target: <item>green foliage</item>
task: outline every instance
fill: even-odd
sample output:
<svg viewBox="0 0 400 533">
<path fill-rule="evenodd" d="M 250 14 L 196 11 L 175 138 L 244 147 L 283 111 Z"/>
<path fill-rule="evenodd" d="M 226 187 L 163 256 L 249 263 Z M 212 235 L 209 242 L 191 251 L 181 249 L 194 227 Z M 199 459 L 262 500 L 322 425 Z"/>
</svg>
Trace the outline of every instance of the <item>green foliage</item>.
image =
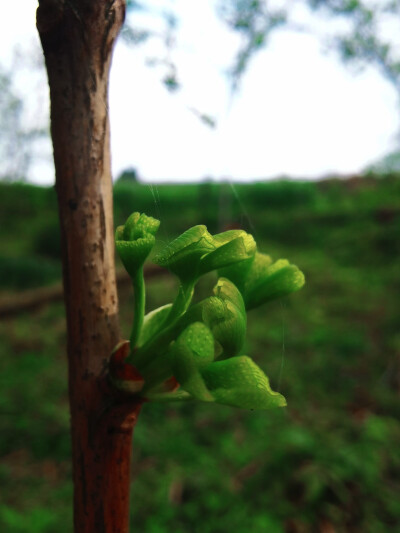
<svg viewBox="0 0 400 533">
<path fill-rule="evenodd" d="M 0 114 L 2 118 L 0 133 L 0 180 L 13 181 L 22 179 L 26 173 L 30 163 L 34 146 L 34 141 L 44 136 L 46 132 L 36 127 L 27 127 L 26 121 L 23 116 L 24 103 L 15 89 L 13 81 L 14 68 L 8 72 L 0 64 Z"/>
<path fill-rule="evenodd" d="M 254 238 L 242 230 L 230 230 L 212 236 L 204 225 L 194 226 L 175 239 L 153 258 L 156 263 L 167 268 L 181 279 L 179 292 L 171 307 L 163 306 L 144 317 L 144 295 L 143 264 L 155 243 L 154 233 L 158 230 L 159 221 L 135 212 L 116 231 L 116 247 L 124 265 L 132 279 L 135 292 L 135 313 L 130 342 L 130 352 L 126 352 L 126 343 L 119 344 L 111 355 L 110 376 L 113 384 L 122 391 L 138 394 L 148 400 L 194 399 L 251 409 L 265 409 L 286 405 L 285 398 L 272 390 L 268 379 L 263 372 L 249 357 L 239 354 L 243 346 L 246 329 L 246 306 L 250 309 L 299 289 L 304 285 L 304 275 L 285 259 L 272 264 L 270 258 L 257 252 Z M 223 268 L 228 278 L 231 270 L 238 288 L 228 279 L 220 277 L 214 289 L 214 295 L 190 308 L 194 287 L 203 274 Z M 172 378 L 174 386 L 167 390 Z"/>
<path fill-rule="evenodd" d="M 41 259 L 37 257 L 26 257 L 24 261 L 18 258 L 0 256 L 0 287 L 4 289 L 6 288 L 13 289 L 27 289 L 48 284 L 49 282 L 56 281 L 60 279 L 61 272 L 60 263 Z"/>
<path fill-rule="evenodd" d="M 314 34 L 315 23 L 330 21 L 332 30 L 317 34 L 325 47 L 336 51 L 344 63 L 355 65 L 358 69 L 367 65 L 374 65 L 399 93 L 400 89 L 400 59 L 393 29 L 398 23 L 400 8 L 400 0 L 381 0 L 373 2 L 369 0 L 304 0 L 295 3 L 287 2 L 270 2 L 263 0 L 218 0 L 215 4 L 217 13 L 228 29 L 240 36 L 239 43 L 233 63 L 227 70 L 231 80 L 232 89 L 237 90 L 241 80 L 254 56 L 268 45 L 272 35 L 280 29 L 299 29 L 303 32 Z M 134 1 L 127 1 L 127 9 L 145 12 L 158 20 L 164 29 L 155 33 L 153 28 L 131 26 L 129 16 L 122 35 L 128 43 L 139 45 L 150 39 L 161 39 L 166 52 L 165 57 L 152 58 L 148 64 L 166 69 L 162 81 L 167 90 L 173 92 L 180 88 L 176 66 L 173 59 L 173 50 L 179 26 L 179 8 L 170 2 L 164 2 L 164 8 L 156 8 L 150 3 Z M 194 113 L 205 123 L 213 127 L 213 120 L 201 113 Z M 315 19 L 311 24 L 308 19 L 314 15 Z M 136 24 L 134 16 L 131 23 Z M 334 23 L 339 20 L 339 26 Z"/>
<path fill-rule="evenodd" d="M 125 170 L 119 175 L 119 176 L 116 181 L 116 183 L 128 183 L 133 184 L 138 182 L 139 178 L 137 170 L 134 168 L 130 168 Z"/>
<path fill-rule="evenodd" d="M 372 174 L 376 174 L 387 175 L 391 173 L 400 173 L 400 151 L 396 150 L 386 155 L 385 156 L 366 168 L 366 173 Z"/>
<path fill-rule="evenodd" d="M 33 509 L 27 514 L 22 515 L 17 511 L 12 508 L 2 505 L 4 506 L 0 506 L 0 524 L 8 531 L 24 533 L 28 531 L 31 533 L 50 533 L 57 522 L 57 518 L 54 512 L 46 507 Z"/>
<path fill-rule="evenodd" d="M 258 0 L 223 0 L 219 2 L 219 12 L 221 17 L 230 29 L 240 33 L 245 44 L 240 49 L 237 55 L 235 63 L 230 72 L 233 80 L 233 87 L 236 88 L 238 82 L 247 68 L 249 61 L 253 54 L 265 46 L 272 30 L 283 25 L 287 22 L 287 13 L 281 8 L 272 7 L 265 2 Z"/>
<path fill-rule="evenodd" d="M 55 216 L 53 220 L 46 219 L 43 224 L 43 226 L 38 228 L 33 243 L 33 248 L 38 255 L 51 259 L 60 260 L 61 256 L 60 227 L 59 226 L 58 220 Z"/>
<path fill-rule="evenodd" d="M 138 209 L 157 217 L 160 209 L 163 222 L 156 239 L 166 241 L 201 221 L 197 218 L 200 204 L 211 234 L 224 230 L 224 225 L 248 228 L 248 212 L 259 247 L 276 257 L 286 253 L 307 275 L 307 290 L 249 311 L 244 352 L 252 355 L 253 361 L 267 369 L 272 389 L 283 392 L 290 400 L 286 409 L 273 409 L 268 412 L 240 410 L 223 405 L 194 402 L 144 404 L 136 430 L 133 449 L 132 528 L 144 532 L 245 533 L 249 531 L 275 533 L 330 530 L 346 533 L 385 533 L 400 530 L 399 389 L 400 314 L 398 269 L 400 218 L 400 179 L 396 175 L 373 178 L 303 183 L 285 181 L 235 186 L 241 205 L 229 184 L 202 183 L 198 185 L 158 186 L 156 190 L 144 185 L 116 186 L 116 219 L 120 225 L 127 218 L 133 200 Z M 72 495 L 64 309 L 59 302 L 37 310 L 0 320 L 0 531 L 19 533 L 33 530 L 68 533 L 72 530 Z M 1 254 L 24 263 L 26 255 L 44 259 L 34 248 L 35 235 L 55 213 L 54 189 L 0 184 L 0 217 L 8 215 L 0 226 Z M 174 298 L 178 285 L 172 276 L 148 280 L 146 294 L 148 310 L 157 309 Z M 212 274 L 200 278 L 190 309 L 214 296 Z M 120 287 L 121 329 L 129 333 L 132 315 L 131 294 Z M 13 297 L 9 287 L 0 297 Z M 194 313 L 192 322 L 205 322 Z M 283 190 L 287 191 L 288 203 L 285 207 Z"/>
</svg>

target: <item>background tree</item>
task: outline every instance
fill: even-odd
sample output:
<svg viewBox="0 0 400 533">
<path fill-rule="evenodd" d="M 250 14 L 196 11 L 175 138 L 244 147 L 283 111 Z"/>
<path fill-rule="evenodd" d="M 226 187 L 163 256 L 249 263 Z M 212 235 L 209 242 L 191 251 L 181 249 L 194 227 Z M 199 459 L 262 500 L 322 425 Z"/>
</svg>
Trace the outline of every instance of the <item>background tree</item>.
<svg viewBox="0 0 400 533">
<path fill-rule="evenodd" d="M 296 3 L 271 0 L 216 0 L 215 5 L 218 15 L 228 28 L 240 35 L 240 42 L 235 59 L 228 72 L 234 90 L 238 88 L 242 76 L 248 67 L 253 56 L 268 45 L 269 38 L 274 31 L 286 29 L 317 34 L 323 44 L 336 51 L 344 62 L 360 68 L 370 65 L 375 66 L 385 78 L 389 80 L 400 94 L 400 59 L 394 38 L 397 20 L 400 15 L 400 0 L 382 0 L 378 3 L 367 0 L 302 0 Z M 156 7 L 152 1 L 127 1 L 128 11 L 134 12 L 147 10 L 165 19 L 165 31 L 160 34 L 146 28 L 138 27 L 129 23 L 129 17 L 124 34 L 128 41 L 139 43 L 151 38 L 162 38 L 166 47 L 168 60 L 163 63 L 169 65 L 176 79 L 177 73 L 172 64 L 174 37 L 179 28 L 179 12 L 168 2 L 158 2 Z M 332 32 L 324 26 L 323 32 L 317 32 L 314 23 L 326 19 L 333 28 Z M 308 11 L 308 22 L 304 22 L 304 15 L 299 23 L 298 10 L 299 6 L 303 14 Z"/>
<path fill-rule="evenodd" d="M 336 50 L 344 61 L 360 67 L 371 64 L 377 67 L 383 76 L 389 80 L 400 95 L 400 59 L 397 48 L 393 42 L 393 23 L 400 14 L 400 2 L 396 0 L 385 0 L 375 3 L 363 0 L 303 0 L 302 5 L 317 15 L 329 18 L 331 24 L 340 20 L 343 24 L 328 35 L 322 35 L 322 39 L 331 49 Z M 296 6 L 262 0 L 220 0 L 218 4 L 220 16 L 231 29 L 240 33 L 242 42 L 230 72 L 234 88 L 236 87 L 252 56 L 267 45 L 270 34 L 281 27 L 305 32 L 316 33 L 312 26 L 303 23 L 299 25 L 296 19 Z"/>
<path fill-rule="evenodd" d="M 18 71 L 18 66 L 14 63 L 11 69 L 7 69 L 0 65 L 0 114 L 2 118 L 0 130 L 0 179 L 12 181 L 20 180 L 24 181 L 35 153 L 36 143 L 46 137 L 47 133 L 46 129 L 39 126 L 27 125 L 24 120 L 24 110 L 25 102 L 23 97 L 19 95 L 15 88 L 15 76 Z"/>
<path fill-rule="evenodd" d="M 395 41 L 395 31 L 400 12 L 400 0 L 386 0 L 379 2 L 348 0 L 304 0 L 294 3 L 259 0 L 215 0 L 214 4 L 219 17 L 240 38 L 235 58 L 228 69 L 229 79 L 233 90 L 239 89 L 241 77 L 249 66 L 256 53 L 268 46 L 270 36 L 279 31 L 291 30 L 315 34 L 319 37 L 322 45 L 340 56 L 347 65 L 356 70 L 371 64 L 389 81 L 399 94 L 400 59 Z M 16 91 L 21 65 L 30 57 L 29 74 L 31 78 L 34 65 L 31 60 L 32 50 L 24 50 L 9 69 L 1 68 L 2 93 L 0 99 L 3 120 L 0 135 L 0 148 L 1 154 L 0 179 L 24 179 L 34 164 L 49 157 L 48 141 L 45 135 L 44 121 L 31 116 L 27 118 L 27 108 L 32 109 L 32 105 L 21 91 Z M 175 52 L 179 43 L 180 14 L 178 4 L 167 1 L 127 1 L 128 18 L 121 35 L 125 42 L 135 46 L 145 46 L 151 40 L 157 40 L 165 49 L 159 56 L 149 55 L 146 63 L 160 72 L 160 79 L 168 91 L 177 91 L 180 87 L 179 65 L 175 61 Z M 189 109 L 207 126 L 216 127 L 215 120 L 194 103 Z M 307 17 L 298 16 L 299 11 L 308 13 Z M 227 65 L 232 58 L 227 57 Z"/>
</svg>

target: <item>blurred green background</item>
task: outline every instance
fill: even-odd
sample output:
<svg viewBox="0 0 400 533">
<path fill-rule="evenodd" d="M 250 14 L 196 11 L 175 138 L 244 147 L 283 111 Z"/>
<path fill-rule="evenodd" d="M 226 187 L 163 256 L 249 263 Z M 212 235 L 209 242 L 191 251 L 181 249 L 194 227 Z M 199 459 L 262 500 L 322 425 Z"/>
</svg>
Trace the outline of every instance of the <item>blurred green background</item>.
<svg viewBox="0 0 400 533">
<path fill-rule="evenodd" d="M 383 533 L 400 530 L 400 400 L 400 276 L 400 175 L 372 176 L 311 182 L 274 181 L 242 185 L 209 182 L 187 185 L 144 185 L 128 179 L 119 179 L 114 188 L 116 224 L 121 224 L 134 209 L 161 219 L 160 246 L 194 224 L 205 223 L 211 232 L 239 226 L 254 234 L 260 250 L 298 265 L 306 276 L 306 285 L 299 293 L 249 313 L 246 350 L 270 377 L 272 387 L 287 396 L 288 408 L 267 412 L 245 411 L 217 405 L 186 404 L 145 405 L 136 428 L 133 449 L 132 530 L 148 533 L 200 533 L 251 532 L 286 533 L 320 532 Z M 65 348 L 66 342 L 63 304 L 57 301 L 11 315 L 3 313 L 0 325 L 0 530 L 9 533 L 66 533 L 72 530 L 72 494 Z M 61 277 L 59 236 L 54 189 L 30 185 L 0 183 L 0 308 L 32 290 L 59 282 Z M 148 310 L 168 302 L 175 294 L 176 280 L 165 276 L 148 281 Z M 132 293 L 124 288 L 120 294 L 122 330 L 127 337 L 132 314 Z M 207 278 L 197 291 L 202 298 L 215 280 Z"/>
</svg>

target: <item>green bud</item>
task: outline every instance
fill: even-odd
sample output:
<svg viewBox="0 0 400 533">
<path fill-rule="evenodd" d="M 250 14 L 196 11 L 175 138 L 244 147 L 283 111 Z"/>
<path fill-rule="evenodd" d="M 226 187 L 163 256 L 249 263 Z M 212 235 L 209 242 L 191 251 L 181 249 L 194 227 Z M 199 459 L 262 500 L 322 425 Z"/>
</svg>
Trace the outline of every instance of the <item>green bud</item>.
<svg viewBox="0 0 400 533">
<path fill-rule="evenodd" d="M 237 354 L 241 349 L 245 340 L 247 320 L 245 308 L 242 296 L 233 283 L 226 279 L 220 278 L 213 291 L 215 296 L 209 298 L 204 301 L 203 306 L 202 317 L 204 322 L 211 330 L 217 344 L 217 355 L 219 359 L 231 357 Z"/>
<path fill-rule="evenodd" d="M 181 331 L 190 324 L 197 321 L 202 322 L 208 326 L 214 336 L 215 342 L 215 356 L 217 359 L 231 357 L 238 353 L 242 347 L 245 339 L 247 320 L 243 298 L 238 290 L 233 283 L 226 279 L 220 278 L 213 290 L 214 295 L 205 299 L 191 307 L 182 318 L 178 325 Z"/>
<path fill-rule="evenodd" d="M 186 328 L 171 348 L 173 374 L 183 389 L 199 400 L 208 402 L 213 401 L 213 397 L 208 391 L 201 374 L 201 369 L 214 360 L 214 340 L 211 332 L 202 322 L 195 322 Z"/>
<path fill-rule="evenodd" d="M 117 227 L 116 232 L 116 247 L 119 255 L 127 271 L 131 277 L 134 277 L 140 267 L 141 268 L 152 249 L 155 243 L 155 234 L 159 227 L 160 221 L 146 215 L 135 212 L 127 220 L 125 225 Z"/>
</svg>

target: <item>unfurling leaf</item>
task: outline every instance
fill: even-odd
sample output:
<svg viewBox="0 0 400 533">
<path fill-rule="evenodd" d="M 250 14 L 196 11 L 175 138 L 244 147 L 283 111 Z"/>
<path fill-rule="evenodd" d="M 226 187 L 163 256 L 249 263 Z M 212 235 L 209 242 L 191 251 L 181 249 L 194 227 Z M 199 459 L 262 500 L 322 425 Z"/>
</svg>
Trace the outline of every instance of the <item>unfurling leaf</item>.
<svg viewBox="0 0 400 533">
<path fill-rule="evenodd" d="M 185 329 L 171 348 L 172 358 L 172 368 L 175 377 L 183 389 L 190 393 L 194 398 L 207 402 L 214 401 L 212 396 L 205 385 L 200 370 L 214 359 L 214 340 L 211 332 L 202 322 L 195 322 Z"/>
<path fill-rule="evenodd" d="M 196 279 L 205 273 L 240 262 L 251 260 L 256 252 L 256 244 L 252 236 L 241 230 L 233 230 L 212 236 L 205 226 L 200 225 L 189 229 L 173 241 L 160 253 L 155 258 L 156 263 L 167 268 L 182 280 Z"/>
<path fill-rule="evenodd" d="M 197 275 L 198 264 L 202 256 L 215 249 L 212 236 L 207 230 L 206 226 L 202 225 L 198 225 L 193 227 L 186 231 L 174 240 L 161 252 L 154 258 L 155 263 L 168 269 L 182 279 L 193 278 Z"/>
<path fill-rule="evenodd" d="M 281 259 L 273 263 L 271 256 L 257 252 L 253 260 L 250 265 L 243 265 L 239 263 L 228 268 L 220 269 L 219 274 L 225 276 L 233 282 L 238 287 L 242 294 L 247 310 L 251 309 L 261 305 L 271 300 L 281 297 L 298 290 L 304 285 L 304 274 L 300 271 L 296 265 L 292 265 L 285 259 Z"/>
<path fill-rule="evenodd" d="M 250 269 L 249 281 L 246 281 L 245 288 L 245 295 L 244 297 L 247 309 L 251 309 L 271 300 L 287 295 L 298 290 L 304 285 L 305 281 L 304 274 L 300 271 L 296 265 L 292 265 L 286 259 L 280 259 L 256 275 L 251 276 L 252 272 Z"/>
<path fill-rule="evenodd" d="M 204 323 L 208 325 L 212 332 L 216 341 L 221 348 L 217 354 L 219 359 L 224 358 L 231 357 L 238 354 L 242 347 L 245 339 L 247 320 L 244 303 L 240 293 L 233 283 L 226 279 L 220 278 L 213 291 L 215 296 L 209 298 L 204 301 L 202 314 Z"/>
<path fill-rule="evenodd" d="M 200 262 L 199 269 L 201 274 L 229 266 L 236 263 L 251 260 L 256 252 L 256 244 L 252 236 L 241 230 L 232 230 L 212 237 L 217 248 L 203 257 Z"/>
<path fill-rule="evenodd" d="M 139 347 L 143 345 L 157 334 L 161 330 L 164 323 L 171 310 L 172 304 L 167 304 L 152 311 L 145 316 L 144 319 L 141 332 L 138 343 Z"/>
<path fill-rule="evenodd" d="M 238 356 L 222 361 L 217 361 L 207 366 L 202 372 L 203 379 L 206 386 L 215 399 L 215 402 L 248 409 L 266 409 L 285 406 L 286 402 L 285 398 L 279 393 L 272 391 L 267 377 L 259 367 L 247 356 Z"/>
</svg>

